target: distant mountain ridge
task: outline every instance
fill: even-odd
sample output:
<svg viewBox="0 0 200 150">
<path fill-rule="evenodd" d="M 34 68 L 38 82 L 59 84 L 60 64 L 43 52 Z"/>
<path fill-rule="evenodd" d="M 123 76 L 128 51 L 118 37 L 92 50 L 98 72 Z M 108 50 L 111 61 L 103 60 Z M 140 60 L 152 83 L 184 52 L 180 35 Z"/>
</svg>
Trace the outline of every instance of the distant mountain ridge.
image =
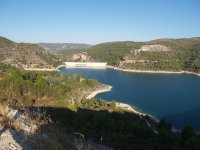
<svg viewBox="0 0 200 150">
<path fill-rule="evenodd" d="M 90 48 L 91 46 L 92 45 L 77 43 L 36 43 L 39 45 L 45 48 L 46 49 L 47 49 L 51 52 L 62 50 L 66 49 L 65 50 L 77 49 L 81 49 Z"/>
<path fill-rule="evenodd" d="M 0 62 L 2 62 L 10 64 L 17 67 L 24 68 L 53 68 L 53 66 L 56 66 L 57 60 L 57 58 L 42 47 L 37 45 L 38 44 L 22 43 L 16 43 L 6 38 L 2 37 L 0 37 Z"/>
</svg>

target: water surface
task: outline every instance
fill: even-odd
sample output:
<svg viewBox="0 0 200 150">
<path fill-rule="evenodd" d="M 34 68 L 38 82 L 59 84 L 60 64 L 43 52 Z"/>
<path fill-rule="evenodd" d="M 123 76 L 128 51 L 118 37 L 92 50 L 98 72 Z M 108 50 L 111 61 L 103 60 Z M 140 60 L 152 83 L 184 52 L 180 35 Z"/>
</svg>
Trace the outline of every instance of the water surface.
<svg viewBox="0 0 200 150">
<path fill-rule="evenodd" d="M 164 118 L 172 123 L 176 128 L 181 128 L 185 125 L 190 124 L 194 127 L 200 130 L 200 78 L 194 75 L 182 74 L 159 74 L 139 73 L 125 72 L 109 69 L 96 69 L 74 68 L 67 69 L 65 68 L 60 68 L 60 73 L 68 73 L 72 74 L 77 73 L 81 73 L 88 78 L 95 79 L 103 83 L 113 86 L 112 91 L 98 95 L 97 98 L 100 98 L 110 100 L 114 99 L 120 102 L 126 103 L 132 105 L 138 110 L 155 116 L 159 118 Z"/>
</svg>

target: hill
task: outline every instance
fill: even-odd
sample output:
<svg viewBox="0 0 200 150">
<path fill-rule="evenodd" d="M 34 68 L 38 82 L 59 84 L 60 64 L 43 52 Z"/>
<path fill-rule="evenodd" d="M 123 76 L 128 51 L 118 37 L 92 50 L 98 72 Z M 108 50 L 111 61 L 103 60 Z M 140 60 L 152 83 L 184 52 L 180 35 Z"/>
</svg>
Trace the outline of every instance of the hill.
<svg viewBox="0 0 200 150">
<path fill-rule="evenodd" d="M 138 48 L 144 43 L 140 42 L 137 42 L 126 41 L 122 42 L 111 42 L 99 44 L 96 45 L 91 47 L 92 48 L 87 49 L 88 54 L 97 61 L 103 61 L 107 62 L 111 65 L 116 65 L 118 64 L 120 60 L 122 60 L 125 55 L 129 54 L 130 51 L 134 49 Z"/>
<path fill-rule="evenodd" d="M 138 49 L 135 49 L 134 52 L 130 53 L 124 57 L 124 60 L 120 62 L 120 67 L 126 69 L 147 70 L 158 70 L 179 71 L 183 71 L 181 70 L 196 72 L 200 73 L 200 38 L 192 38 L 188 39 L 161 39 L 157 40 L 149 41 L 144 44 L 147 49 L 153 46 L 154 46 L 154 49 L 145 51 L 141 48 L 145 47 L 143 46 Z M 156 49 L 155 45 L 165 46 L 168 50 L 166 51 L 162 51 L 164 50 L 160 47 Z"/>
<path fill-rule="evenodd" d="M 172 39 L 160 39 L 144 42 L 133 42 L 129 41 L 121 42 L 110 42 L 106 43 L 98 44 L 87 49 L 88 54 L 97 61 L 104 61 L 108 62 L 108 64 L 126 69 L 149 70 L 158 70 L 179 71 L 184 70 L 196 72 L 200 72 L 200 38 L 196 37 L 194 38 Z"/>
<path fill-rule="evenodd" d="M 64 75 L 57 72 L 50 72 L 26 71 L 20 70 L 12 66 L 6 64 L 0 63 L 0 102 L 2 97 L 6 98 L 8 102 L 12 102 L 13 99 L 18 99 L 18 102 L 22 105 L 28 105 L 32 103 L 32 99 L 35 99 L 35 104 L 42 105 L 64 106 L 70 104 L 74 104 L 88 95 L 93 91 L 99 89 L 103 89 L 107 86 L 96 81 L 92 80 L 86 79 L 79 74 L 75 75 Z"/>
<path fill-rule="evenodd" d="M 57 58 L 51 54 L 46 50 L 40 46 L 36 45 L 37 44 L 23 43 L 16 43 L 10 40 L 3 37 L 0 37 L 0 62 L 2 62 L 10 64 L 14 66 L 25 68 L 34 67 L 41 68 L 45 67 L 46 68 L 52 68 L 58 64 Z"/>
</svg>

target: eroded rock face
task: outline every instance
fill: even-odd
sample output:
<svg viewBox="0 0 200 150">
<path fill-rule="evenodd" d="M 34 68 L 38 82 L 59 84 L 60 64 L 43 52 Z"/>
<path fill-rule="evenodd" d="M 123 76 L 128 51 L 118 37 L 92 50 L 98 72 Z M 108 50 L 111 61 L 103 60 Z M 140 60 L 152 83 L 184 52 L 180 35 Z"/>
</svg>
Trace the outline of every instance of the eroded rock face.
<svg viewBox="0 0 200 150">
<path fill-rule="evenodd" d="M 86 62 L 91 60 L 92 58 L 86 53 L 88 52 L 83 52 L 81 53 L 77 53 L 73 54 L 72 59 L 71 57 L 72 61 L 77 61 Z"/>
<path fill-rule="evenodd" d="M 145 45 L 143 46 L 139 49 L 134 52 L 147 51 L 159 52 L 162 51 L 167 51 L 171 50 L 167 47 L 163 45 Z"/>
<path fill-rule="evenodd" d="M 152 45 L 145 45 L 141 47 L 138 49 L 130 51 L 130 53 L 122 59 L 124 60 L 119 63 L 119 67 L 122 67 L 127 64 L 140 63 L 145 63 L 154 62 L 154 63 L 158 61 L 156 60 L 149 60 L 149 59 L 145 57 L 141 57 L 141 52 L 148 52 L 146 53 L 150 52 L 154 53 L 159 52 L 169 52 L 171 49 L 163 45 L 156 44 Z"/>
</svg>

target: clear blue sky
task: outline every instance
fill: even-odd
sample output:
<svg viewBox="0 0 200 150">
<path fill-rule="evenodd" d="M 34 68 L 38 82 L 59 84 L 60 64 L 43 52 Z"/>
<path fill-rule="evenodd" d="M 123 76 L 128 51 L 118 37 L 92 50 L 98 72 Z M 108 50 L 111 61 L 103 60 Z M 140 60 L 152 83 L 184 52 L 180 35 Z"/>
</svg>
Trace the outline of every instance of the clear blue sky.
<svg viewBox="0 0 200 150">
<path fill-rule="evenodd" d="M 135 41 L 142 41 L 160 38 L 172 38 L 195 37 L 200 36 L 200 0 L 0 0 L 0 35 L 11 39 L 18 42 L 70 42 L 94 44 L 109 41 L 124 41 L 128 40 Z"/>
</svg>

